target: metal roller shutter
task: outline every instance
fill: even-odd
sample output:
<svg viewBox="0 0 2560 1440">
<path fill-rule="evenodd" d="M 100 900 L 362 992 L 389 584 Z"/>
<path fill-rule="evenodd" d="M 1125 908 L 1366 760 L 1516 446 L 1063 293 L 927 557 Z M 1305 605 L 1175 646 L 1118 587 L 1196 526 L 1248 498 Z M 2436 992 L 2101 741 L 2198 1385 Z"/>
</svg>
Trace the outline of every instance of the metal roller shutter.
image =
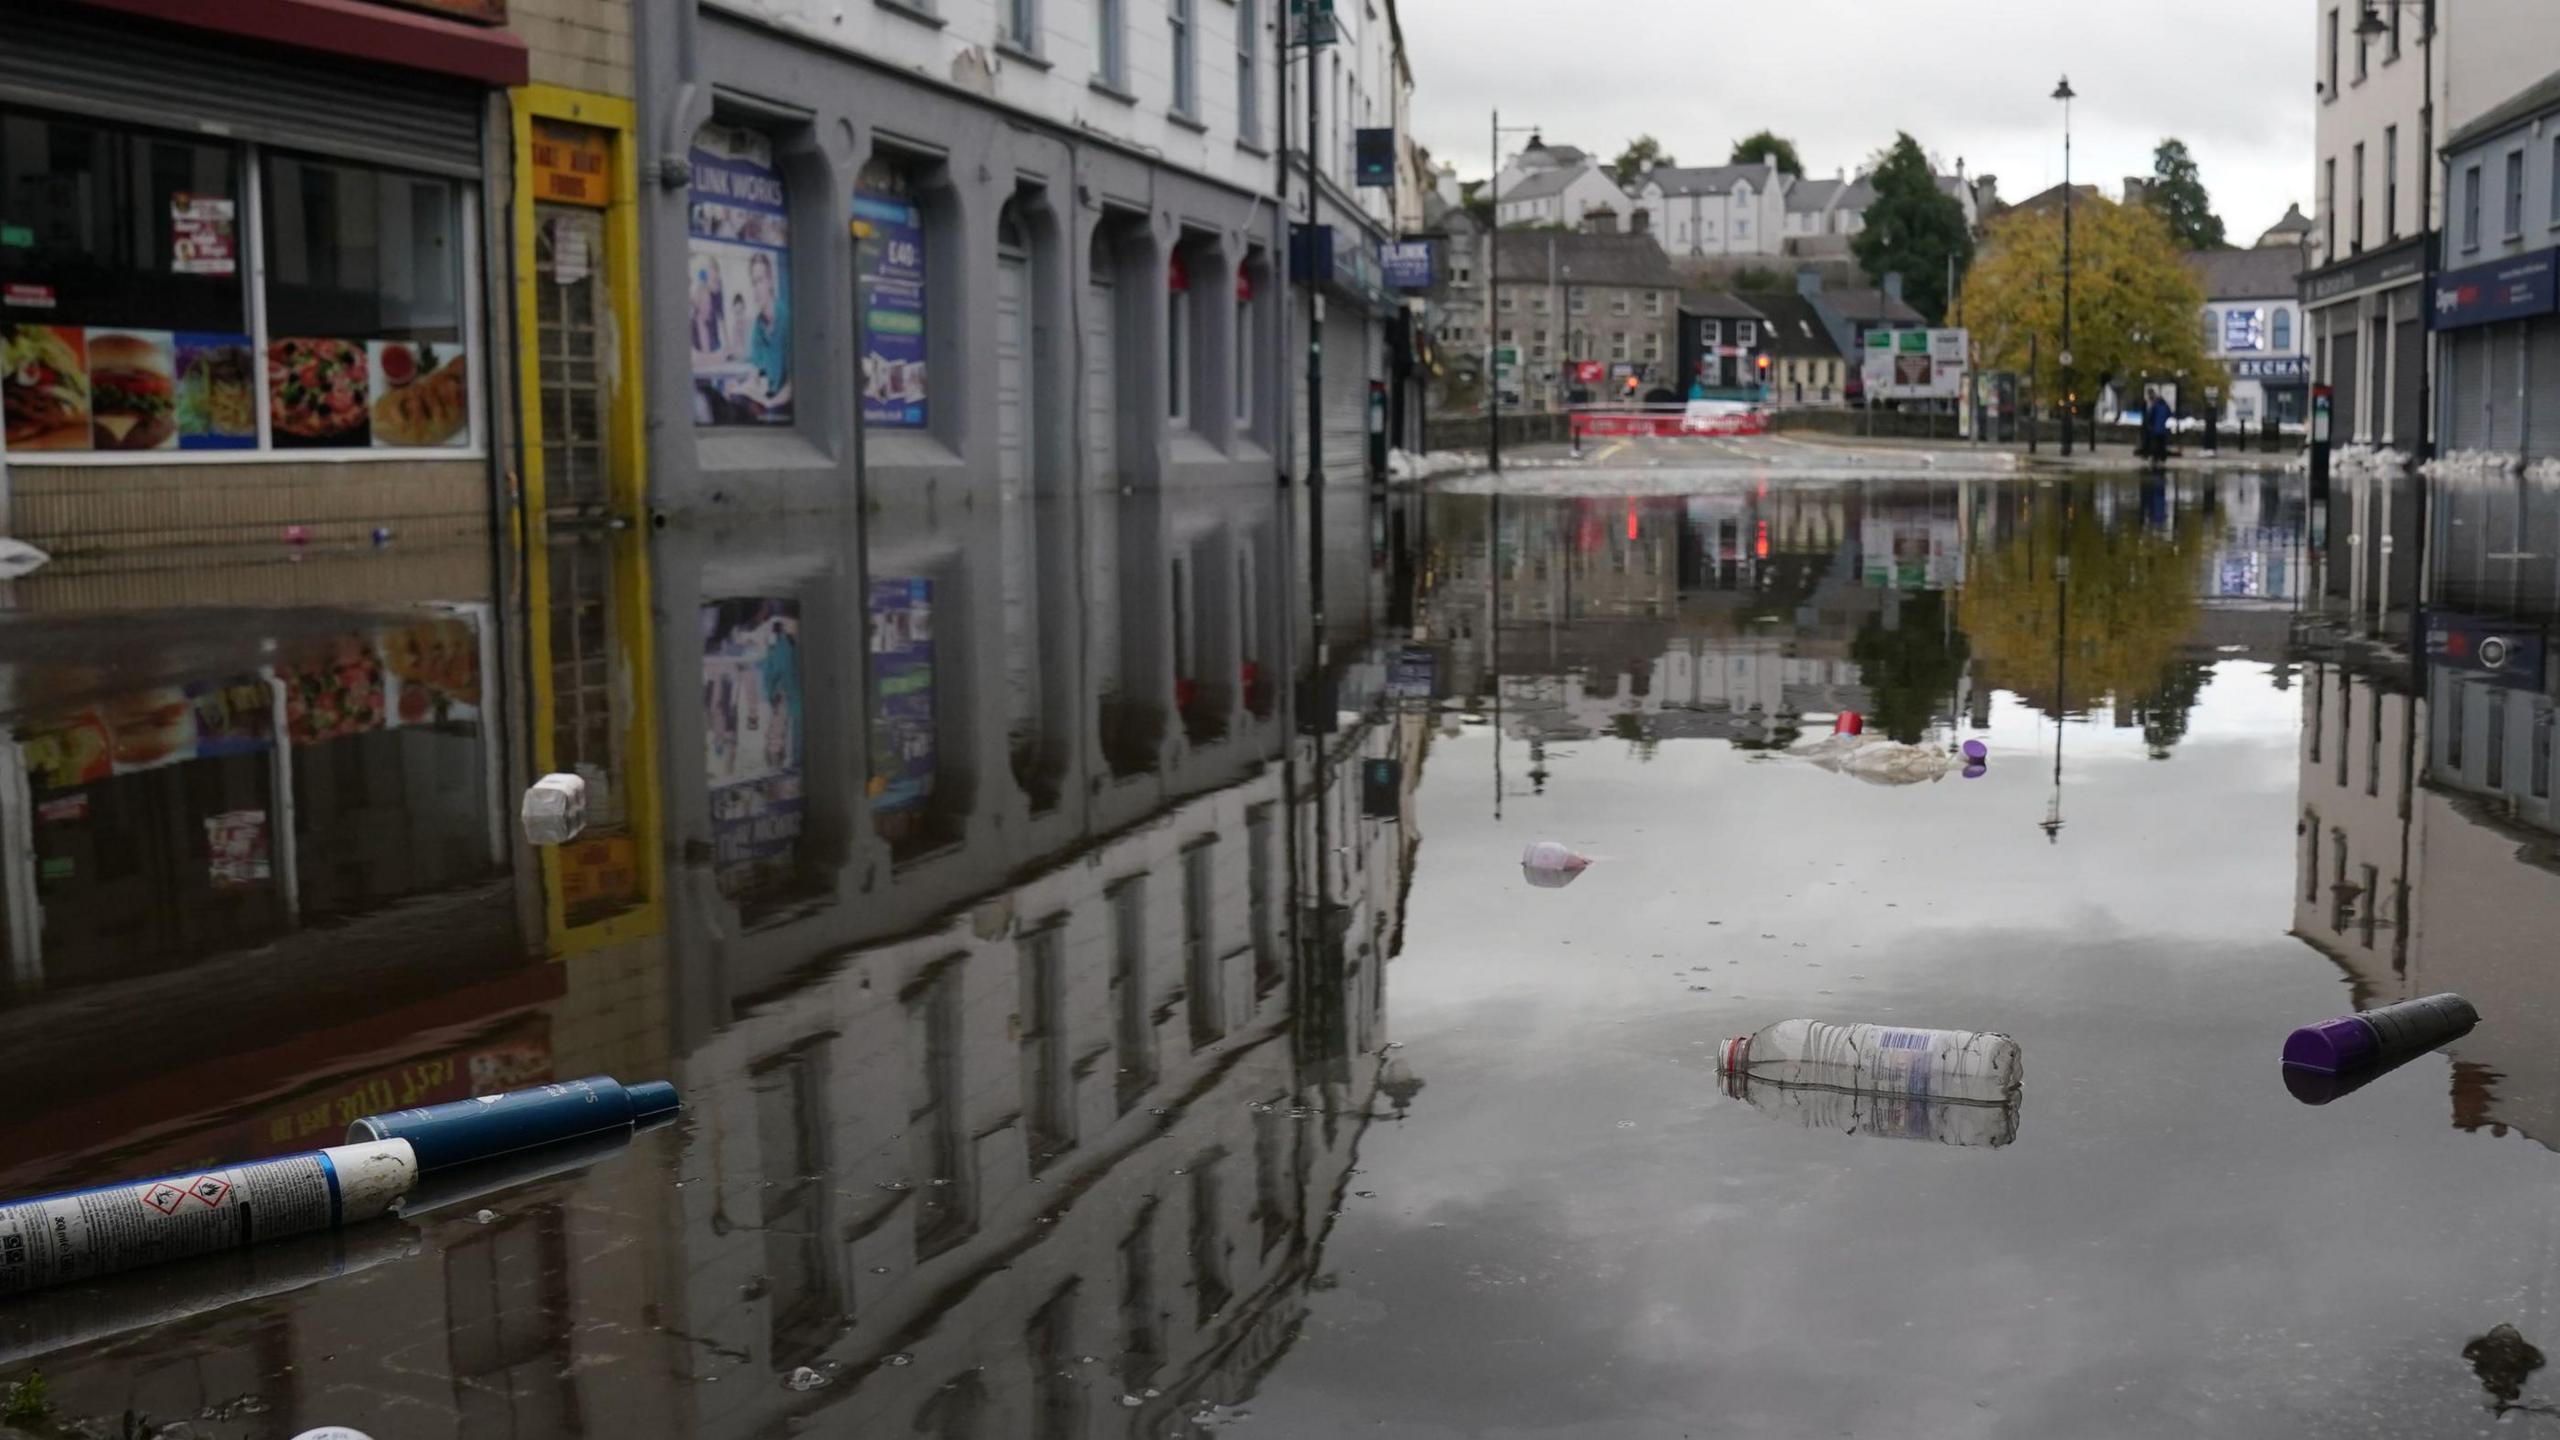
<svg viewBox="0 0 2560 1440">
<path fill-rule="evenodd" d="M 2358 423 L 2357 399 L 2361 386 L 2354 312 L 2349 306 L 2332 312 L 2332 323 L 2337 327 L 2333 335 L 2330 373 L 2333 392 L 2332 431 L 2334 443 L 2347 444 L 2367 433 Z"/>
<path fill-rule="evenodd" d="M 2529 336 L 2525 453 L 2530 460 L 2560 458 L 2560 323 L 2547 318 L 2527 323 Z"/>
<path fill-rule="evenodd" d="M 2445 387 L 2449 399 L 2441 448 L 2446 451 L 2484 449 L 2486 435 L 2482 408 L 2486 399 L 2485 366 L 2485 331 L 2473 330 L 2449 332 L 2444 355 Z"/>
<path fill-rule="evenodd" d="M 2491 392 L 2489 447 L 2504 454 L 2521 452 L 2524 428 L 2523 399 L 2525 336 L 2521 325 L 2499 324 L 2486 331 L 2493 360 L 2490 370 Z"/>
<path fill-rule="evenodd" d="M 484 91 L 471 85 L 328 57 L 265 49 L 56 4 L 10 8 L 0 46 L 0 102 L 113 118 L 188 133 L 201 133 L 205 116 L 220 116 L 225 137 L 460 176 L 477 176 L 482 170 L 480 135 Z"/>
<path fill-rule="evenodd" d="M 1327 486 L 1357 486 L 1365 483 L 1367 472 L 1367 422 L 1368 388 L 1374 362 L 1369 353 L 1372 328 L 1369 317 L 1351 306 L 1329 304 L 1324 319 L 1323 392 L 1323 461 Z"/>
<path fill-rule="evenodd" d="M 2395 384 L 2392 400 L 2392 434 L 2403 449 L 2414 450 L 2421 434 L 2419 400 L 2421 387 L 2417 378 L 2424 361 L 2424 332 L 2415 319 L 2404 319 L 2395 324 L 2392 333 Z"/>
</svg>

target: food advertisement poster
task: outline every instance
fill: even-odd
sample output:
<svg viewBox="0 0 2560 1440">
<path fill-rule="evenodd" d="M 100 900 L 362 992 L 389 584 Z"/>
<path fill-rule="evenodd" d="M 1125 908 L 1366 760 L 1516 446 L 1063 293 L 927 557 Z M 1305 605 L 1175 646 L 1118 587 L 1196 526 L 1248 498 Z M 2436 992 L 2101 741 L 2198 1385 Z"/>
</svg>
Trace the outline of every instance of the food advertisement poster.
<svg viewBox="0 0 2560 1440">
<path fill-rule="evenodd" d="M 140 451 L 178 448 L 174 336 L 168 331 L 115 330 L 92 327 L 84 333 L 88 364 L 93 447 L 102 451 Z"/>
<path fill-rule="evenodd" d="M 478 635 L 472 626 L 460 620 L 440 620 L 383 631 L 378 642 L 389 673 L 391 696 L 387 709 L 393 726 L 442 725 L 477 721 L 482 703 Z"/>
<path fill-rule="evenodd" d="M 172 274 L 227 276 L 237 274 L 237 252 L 235 236 L 236 203 L 229 197 L 200 195 L 182 191 L 171 195 Z"/>
<path fill-rule="evenodd" d="M 804 718 L 797 600 L 754 598 L 716 601 L 703 606 L 705 757 L 715 849 L 715 874 L 723 893 L 733 895 L 788 875 L 795 866 L 803 822 Z"/>
<path fill-rule="evenodd" d="M 50 720 L 28 733 L 21 744 L 31 783 L 38 790 L 64 790 L 105 779 L 113 773 L 113 741 L 103 717 L 94 711 Z"/>
<path fill-rule="evenodd" d="M 925 283 L 922 214 L 905 175 L 877 163 L 867 168 L 854 195 L 852 221 L 862 313 L 861 383 L 864 424 L 889 428 L 923 429 L 927 421 Z"/>
<path fill-rule="evenodd" d="M 364 342 L 331 338 L 299 337 L 274 340 L 268 347 L 268 381 L 274 445 L 279 448 L 367 448 L 371 445 L 367 347 Z"/>
<path fill-rule="evenodd" d="M 689 229 L 689 331 L 696 423 L 707 425 L 788 424 L 792 418 L 792 338 L 787 197 L 767 136 L 751 130 L 710 123 L 697 132 L 690 156 Z"/>
<path fill-rule="evenodd" d="M 366 346 L 371 443 L 378 448 L 424 448 L 462 446 L 469 442 L 469 380 L 462 346 L 447 342 L 376 339 Z"/>
<path fill-rule="evenodd" d="M 894 814 L 921 808 L 932 795 L 936 765 L 934 653 L 932 630 L 932 581 L 924 579 L 885 579 L 872 581 L 869 597 L 869 642 L 872 698 L 869 787 L 874 814 Z"/>
<path fill-rule="evenodd" d="M 186 450 L 254 448 L 257 444 L 252 343 L 247 335 L 180 331 L 174 335 L 175 411 L 178 448 Z"/>
<path fill-rule="evenodd" d="M 273 748 L 271 692 L 265 682 L 252 676 L 229 680 L 191 683 L 185 688 L 193 717 L 195 751 L 200 757 L 260 753 Z"/>
<path fill-rule="evenodd" d="M 5 414 L 5 442 L 12 452 L 86 450 L 91 444 L 90 384 L 85 331 L 75 327 L 15 323 L 0 331 L 0 414 Z"/>
<path fill-rule="evenodd" d="M 385 728 L 388 716 L 385 670 L 381 656 L 365 636 L 352 634 L 336 640 L 322 657 L 277 670 L 286 687 L 286 722 L 289 739 L 299 747 Z"/>
<path fill-rule="evenodd" d="M 271 880 L 268 813 L 261 809 L 246 809 L 221 812 L 204 817 L 208 851 L 208 872 L 213 888 L 219 891 L 253 888 Z"/>
</svg>

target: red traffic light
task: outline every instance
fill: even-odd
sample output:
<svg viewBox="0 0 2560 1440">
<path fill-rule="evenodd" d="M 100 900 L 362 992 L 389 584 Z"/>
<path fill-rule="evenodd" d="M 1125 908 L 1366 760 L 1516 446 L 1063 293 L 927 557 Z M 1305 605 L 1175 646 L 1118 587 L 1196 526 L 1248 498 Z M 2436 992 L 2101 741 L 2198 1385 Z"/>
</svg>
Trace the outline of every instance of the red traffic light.
<svg viewBox="0 0 2560 1440">
<path fill-rule="evenodd" d="M 1765 353 L 1756 357 L 1756 364 L 1759 371 L 1766 372 L 1770 367 L 1770 359 Z"/>
</svg>

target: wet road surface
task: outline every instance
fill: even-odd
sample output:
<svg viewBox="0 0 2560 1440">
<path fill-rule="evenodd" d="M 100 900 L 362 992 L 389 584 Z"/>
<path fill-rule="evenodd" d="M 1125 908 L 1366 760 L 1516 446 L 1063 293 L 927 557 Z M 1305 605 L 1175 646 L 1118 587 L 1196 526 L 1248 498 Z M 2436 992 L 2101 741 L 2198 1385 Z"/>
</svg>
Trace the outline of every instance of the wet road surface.
<svg viewBox="0 0 2560 1440">
<path fill-rule="evenodd" d="M 78 616 L 95 647 L 12 639 L 11 961 L 2 1190 L 154 1174 L 326 1144 L 366 1111 L 593 1073 L 677 1081 L 685 1117 L 626 1146 L 541 1159 L 367 1228 L 0 1302 L 0 1388 L 43 1376 L 29 1434 L 284 1437 L 327 1422 L 404 1436 L 919 1434 L 941 1436 L 2464 1435 L 2542 1423 L 2560 1252 L 2560 991 L 2548 974 L 2560 893 L 2549 676 L 2424 655 L 2411 605 L 2438 631 L 2539 637 L 2554 611 L 2546 493 L 2439 489 L 2426 594 L 2350 539 L 2419 512 L 2351 486 L 2315 505 L 2298 475 L 2030 480 L 1702 478 L 1688 495 L 1440 494 L 1336 505 L 1325 535 L 1332 733 L 1291 736 L 1272 530 L 1211 553 L 1196 526 L 1117 503 L 1077 518 L 1102 603 L 1065 613 L 1006 581 L 1004 524 L 941 559 L 932 522 L 854 543 L 828 533 L 626 536 L 559 547 L 536 624 L 419 556 L 319 556 L 365 604 L 272 591 L 246 616 L 17 591 L 19 611 Z M 1789 1016 L 2009 1032 L 2025 1053 L 2020 1104 L 1988 1113 L 1724 1085 L 1718 1043 Z M 2325 1106 L 2296 1100 L 2275 1061 L 2293 1025 L 2443 989 L 2474 999 L 2479 1030 Z M 529 855 L 506 823 L 524 776 L 578 761 L 614 796 L 583 846 Z M 1567 889 L 1524 884 L 1522 846 L 1550 838 L 1594 858 Z"/>
</svg>

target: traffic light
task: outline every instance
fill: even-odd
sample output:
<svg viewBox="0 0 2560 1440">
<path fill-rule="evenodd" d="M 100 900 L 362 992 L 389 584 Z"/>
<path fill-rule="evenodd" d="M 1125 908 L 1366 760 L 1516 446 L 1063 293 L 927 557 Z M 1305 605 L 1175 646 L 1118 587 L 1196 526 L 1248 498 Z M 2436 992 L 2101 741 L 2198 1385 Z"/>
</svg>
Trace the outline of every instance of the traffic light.
<svg viewBox="0 0 2560 1440">
<path fill-rule="evenodd" d="M 1756 367 L 1760 375 L 1765 379 L 1770 369 L 1770 357 L 1764 353 L 1756 357 Z"/>
</svg>

